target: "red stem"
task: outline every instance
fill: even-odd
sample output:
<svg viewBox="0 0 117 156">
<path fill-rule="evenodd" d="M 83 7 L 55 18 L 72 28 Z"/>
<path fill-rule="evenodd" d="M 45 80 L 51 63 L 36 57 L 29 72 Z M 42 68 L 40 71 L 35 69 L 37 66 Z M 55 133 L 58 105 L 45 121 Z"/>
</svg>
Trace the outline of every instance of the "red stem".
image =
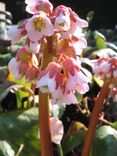
<svg viewBox="0 0 117 156">
<path fill-rule="evenodd" d="M 52 156 L 53 154 L 52 150 L 52 146 L 50 130 L 50 118 L 49 101 L 49 95 L 47 92 L 46 94 L 41 92 L 40 90 L 39 95 L 39 120 L 40 136 L 41 152 L 41 156 Z M 50 54 L 50 49 L 52 53 L 52 38 L 50 37 L 48 37 L 47 40 L 47 47 L 46 47 L 43 55 L 42 70 L 46 68 L 48 64 L 48 63 L 52 61 L 52 54 L 51 52 Z"/>
<path fill-rule="evenodd" d="M 81 156 L 89 156 L 91 147 L 92 145 L 93 139 L 95 134 L 96 126 L 98 122 L 99 118 L 99 115 L 103 107 L 104 100 L 107 95 L 109 90 L 109 86 L 111 82 L 111 80 L 107 80 L 109 81 L 106 81 L 102 87 L 98 96 L 97 97 L 96 102 L 95 100 L 95 105 L 92 113 L 91 116 L 89 124 L 88 129 L 85 140 Z"/>
</svg>

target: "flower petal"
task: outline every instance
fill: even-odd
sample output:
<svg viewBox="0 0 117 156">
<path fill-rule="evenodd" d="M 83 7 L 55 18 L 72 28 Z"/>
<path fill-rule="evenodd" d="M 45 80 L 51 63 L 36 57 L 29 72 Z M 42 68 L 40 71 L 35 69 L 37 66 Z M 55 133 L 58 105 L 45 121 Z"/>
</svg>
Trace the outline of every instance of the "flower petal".
<svg viewBox="0 0 117 156">
<path fill-rule="evenodd" d="M 51 136 L 52 142 L 54 142 L 56 144 L 60 144 L 61 141 L 63 137 L 64 132 L 63 128 L 63 124 L 62 123 L 58 118 L 59 117 L 51 117 L 50 120 L 50 126 Z"/>
</svg>

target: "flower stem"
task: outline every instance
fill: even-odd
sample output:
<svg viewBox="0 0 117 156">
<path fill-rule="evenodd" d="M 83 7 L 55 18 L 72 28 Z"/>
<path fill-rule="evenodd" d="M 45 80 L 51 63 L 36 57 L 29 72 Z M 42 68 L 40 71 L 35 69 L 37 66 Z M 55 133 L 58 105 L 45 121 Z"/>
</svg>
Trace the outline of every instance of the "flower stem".
<svg viewBox="0 0 117 156">
<path fill-rule="evenodd" d="M 95 134 L 96 126 L 98 122 L 99 118 L 99 114 L 101 111 L 103 107 L 104 100 L 107 95 L 109 90 L 109 86 L 112 81 L 113 80 L 108 79 L 110 80 L 105 81 L 105 82 L 102 87 L 98 96 L 97 97 L 96 102 L 95 100 L 95 105 L 92 113 L 91 116 L 88 129 L 85 140 L 82 152 L 82 155 L 80 156 L 89 156 L 91 147 L 92 145 L 93 139 Z"/>
<path fill-rule="evenodd" d="M 49 94 L 47 93 L 42 93 L 40 90 L 39 92 L 39 120 L 40 136 L 41 152 L 41 156 L 52 156 L 53 154 L 52 150 L 52 146 L 50 130 L 50 118 L 49 101 Z M 52 54 L 49 54 L 50 50 L 52 50 L 52 41 L 51 37 L 47 39 L 47 47 L 46 47 L 44 52 L 43 55 L 42 70 L 46 68 L 49 62 L 52 61 Z"/>
<path fill-rule="evenodd" d="M 58 152 L 58 156 L 64 156 L 63 153 L 62 147 L 61 144 L 58 144 L 57 147 Z"/>
</svg>

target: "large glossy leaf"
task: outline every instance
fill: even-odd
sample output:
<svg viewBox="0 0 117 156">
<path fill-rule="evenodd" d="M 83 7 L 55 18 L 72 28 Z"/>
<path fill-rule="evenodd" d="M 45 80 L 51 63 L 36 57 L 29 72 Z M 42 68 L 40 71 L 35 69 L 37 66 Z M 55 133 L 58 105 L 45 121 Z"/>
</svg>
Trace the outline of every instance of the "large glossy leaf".
<svg viewBox="0 0 117 156">
<path fill-rule="evenodd" d="M 39 156 L 39 142 L 37 137 L 38 135 L 38 112 L 37 108 L 33 108 L 25 111 L 16 111 L 16 112 L 0 114 L 0 140 L 4 140 L 8 141 L 10 145 L 15 152 L 17 152 L 21 144 L 24 144 L 24 148 L 22 152 L 21 156 Z M 4 156 L 6 156 L 5 154 Z"/>
<path fill-rule="evenodd" d="M 99 128 L 98 128 L 96 132 L 96 134 L 93 145 L 92 152 L 92 156 L 117 156 L 117 131 L 111 127 L 109 126 L 103 126 Z"/>
</svg>

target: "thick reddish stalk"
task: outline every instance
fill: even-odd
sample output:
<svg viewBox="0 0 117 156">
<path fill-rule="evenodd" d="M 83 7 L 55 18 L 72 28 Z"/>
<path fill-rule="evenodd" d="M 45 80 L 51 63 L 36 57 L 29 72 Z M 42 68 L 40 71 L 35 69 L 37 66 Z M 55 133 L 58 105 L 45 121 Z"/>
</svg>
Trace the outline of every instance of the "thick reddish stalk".
<svg viewBox="0 0 117 156">
<path fill-rule="evenodd" d="M 52 146 L 50 130 L 50 119 L 49 102 L 49 95 L 47 92 L 46 94 L 41 92 L 40 90 L 39 95 L 39 120 L 40 136 L 41 152 L 41 156 L 50 156 L 54 155 L 52 153 Z M 49 62 L 52 61 L 52 54 L 51 55 L 50 51 L 52 52 L 52 41 L 51 37 L 47 39 L 47 47 L 46 47 L 43 55 L 42 70 L 46 68 Z"/>
<path fill-rule="evenodd" d="M 99 115 L 103 107 L 104 100 L 107 95 L 109 90 L 109 86 L 111 82 L 111 80 L 107 80 L 109 81 L 106 81 L 102 87 L 98 96 L 97 97 L 96 102 L 95 100 L 95 105 L 92 113 L 91 116 L 89 124 L 88 129 L 85 140 L 82 152 L 82 155 L 80 156 L 89 156 L 91 147 L 92 145 L 93 139 L 95 134 L 96 126 L 98 122 L 99 118 Z"/>
</svg>

